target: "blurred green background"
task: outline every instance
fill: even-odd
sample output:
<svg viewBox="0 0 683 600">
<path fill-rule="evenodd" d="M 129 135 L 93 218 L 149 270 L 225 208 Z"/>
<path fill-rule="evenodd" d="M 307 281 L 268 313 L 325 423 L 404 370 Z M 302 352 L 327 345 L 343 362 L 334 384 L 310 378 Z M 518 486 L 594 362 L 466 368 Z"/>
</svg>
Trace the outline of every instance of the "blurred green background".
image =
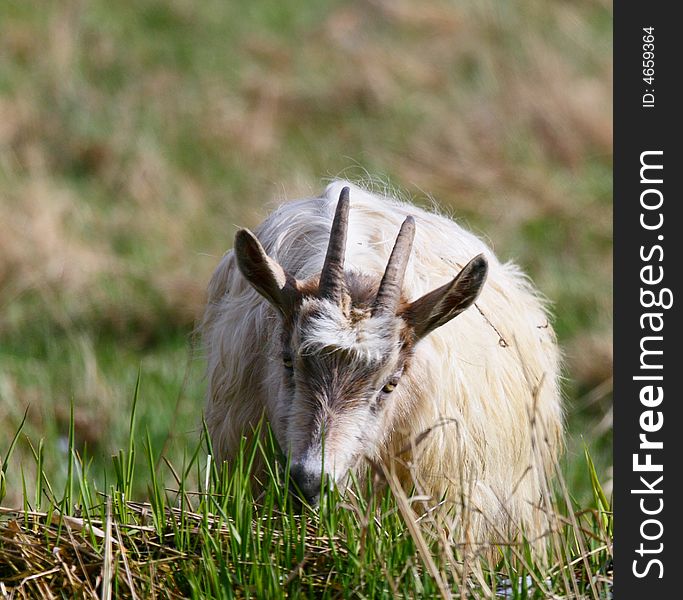
<svg viewBox="0 0 683 600">
<path fill-rule="evenodd" d="M 331 178 L 341 176 L 399 189 L 422 205 L 436 204 L 489 241 L 502 259 L 518 261 L 552 303 L 564 356 L 569 442 L 563 463 L 572 494 L 581 501 L 591 497 L 582 446 L 587 443 L 608 491 L 611 479 L 612 114 L 611 3 L 607 0 L 446 1 L 370 0 L 302 2 L 207 0 L 103 0 L 1 1 L 0 10 L 0 452 L 5 450 L 28 407 L 26 433 L 33 443 L 44 437 L 49 471 L 57 482 L 63 475 L 70 404 L 74 403 L 77 446 L 93 458 L 92 472 L 103 474 L 112 454 L 125 444 L 136 375 L 142 370 L 138 432 L 148 428 L 154 445 L 176 460 L 196 442 L 200 430 L 204 388 L 201 351 L 192 349 L 192 332 L 212 269 L 230 245 L 237 225 L 254 226 L 280 201 L 320 192 Z M 23 437 L 12 460 L 5 505 L 21 499 L 20 465 L 31 478 L 30 446 Z"/>
</svg>

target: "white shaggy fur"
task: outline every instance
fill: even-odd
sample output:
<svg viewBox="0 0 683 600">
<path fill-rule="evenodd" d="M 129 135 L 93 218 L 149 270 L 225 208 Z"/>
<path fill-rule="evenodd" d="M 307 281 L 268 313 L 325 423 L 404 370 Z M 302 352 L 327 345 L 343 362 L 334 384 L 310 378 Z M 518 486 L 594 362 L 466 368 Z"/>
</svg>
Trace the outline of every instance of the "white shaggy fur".
<svg viewBox="0 0 683 600">
<path fill-rule="evenodd" d="M 544 517 L 544 492 L 561 448 L 563 420 L 559 387 L 559 357 L 554 335 L 543 303 L 528 280 L 514 264 L 501 264 L 483 241 L 445 217 L 364 190 L 343 180 L 330 184 L 322 196 L 288 203 L 278 208 L 254 231 L 269 255 L 300 281 L 319 274 L 325 257 L 333 215 L 342 187 L 349 185 L 351 206 L 344 269 L 382 278 L 397 232 L 408 214 L 415 218 L 416 234 L 403 285 L 404 297 L 411 301 L 451 280 L 470 259 L 483 252 L 489 264 L 488 277 L 476 304 L 417 343 L 410 368 L 391 397 L 393 410 L 387 431 L 377 432 L 378 443 L 372 457 L 388 464 L 398 453 L 408 465 L 401 474 L 407 483 L 413 482 L 436 498 L 444 494 L 470 516 L 463 538 L 476 541 L 504 539 L 522 525 L 531 538 L 541 534 L 548 523 Z M 206 419 L 218 460 L 231 460 L 241 440 L 265 414 L 279 441 L 287 438 L 295 424 L 284 425 L 291 416 L 281 400 L 281 342 L 277 337 L 279 315 L 242 277 L 232 251 L 224 255 L 211 280 L 202 331 L 208 360 L 208 388 Z M 312 348 L 330 344 L 330 330 L 338 331 L 332 344 L 362 351 L 370 356 L 382 348 L 382 341 L 366 335 L 377 328 L 354 331 L 344 328 L 342 318 L 335 324 L 331 310 L 306 342 Z M 404 450 L 429 429 L 408 455 Z"/>
<path fill-rule="evenodd" d="M 325 351 L 346 350 L 359 359 L 368 363 L 379 362 L 382 358 L 398 350 L 394 341 L 384 334 L 387 330 L 392 331 L 396 328 L 396 319 L 381 315 L 368 318 L 357 322 L 349 326 L 348 321 L 340 307 L 328 301 L 318 302 L 324 306 L 324 312 L 309 320 L 306 325 L 306 335 L 299 347 L 301 352 L 312 354 Z"/>
</svg>

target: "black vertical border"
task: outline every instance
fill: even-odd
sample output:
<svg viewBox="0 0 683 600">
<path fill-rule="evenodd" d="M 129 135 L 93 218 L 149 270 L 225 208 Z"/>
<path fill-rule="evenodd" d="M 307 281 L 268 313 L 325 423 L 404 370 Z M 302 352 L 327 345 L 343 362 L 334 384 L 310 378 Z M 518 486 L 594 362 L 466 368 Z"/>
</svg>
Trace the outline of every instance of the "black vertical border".
<svg viewBox="0 0 683 600">
<path fill-rule="evenodd" d="M 643 598 L 650 600 L 683 597 L 681 579 L 683 568 L 678 565 L 683 552 L 681 492 L 677 490 L 683 483 L 683 423 L 680 419 L 683 381 L 683 340 L 680 335 L 681 273 L 683 269 L 682 231 L 678 216 L 682 195 L 683 162 L 680 149 L 683 124 L 680 114 L 683 104 L 680 91 L 683 86 L 683 22 L 674 15 L 675 3 L 661 1 L 637 2 L 628 0 L 614 3 L 614 387 L 614 499 L 615 521 L 614 559 L 614 599 Z M 640 501 L 644 496 L 630 492 L 644 487 L 633 467 L 633 454 L 639 452 L 640 416 L 646 408 L 640 403 L 639 394 L 642 384 L 632 378 L 639 373 L 641 336 L 646 335 L 640 324 L 640 315 L 653 309 L 642 308 L 640 301 L 641 246 L 649 247 L 658 242 L 663 246 L 664 287 L 671 288 L 674 298 L 673 308 L 664 311 L 663 372 L 664 399 L 658 410 L 663 411 L 664 425 L 658 436 L 664 443 L 664 450 L 651 452 L 653 461 L 663 463 L 661 490 L 664 506 L 658 517 L 665 531 L 658 541 L 643 540 L 640 524 L 649 517 L 641 512 Z M 663 150 L 663 203 L 664 226 L 656 232 L 647 231 L 640 226 L 640 194 L 646 187 L 640 183 L 640 153 L 650 150 Z M 655 27 L 655 74 L 652 86 L 643 81 L 643 27 Z M 663 577 L 659 578 L 661 568 L 653 563 L 646 577 L 636 577 L 633 560 L 639 560 L 637 569 L 643 570 L 649 557 L 663 561 Z M 646 88 L 654 89 L 655 107 L 643 108 L 643 98 Z M 660 542 L 664 545 L 661 553 L 639 555 L 640 543 L 652 550 Z M 646 507 L 656 507 L 658 494 L 644 497 L 653 499 Z M 653 534 L 656 528 L 652 526 L 645 533 Z M 654 241 L 660 234 L 665 239 Z"/>
</svg>

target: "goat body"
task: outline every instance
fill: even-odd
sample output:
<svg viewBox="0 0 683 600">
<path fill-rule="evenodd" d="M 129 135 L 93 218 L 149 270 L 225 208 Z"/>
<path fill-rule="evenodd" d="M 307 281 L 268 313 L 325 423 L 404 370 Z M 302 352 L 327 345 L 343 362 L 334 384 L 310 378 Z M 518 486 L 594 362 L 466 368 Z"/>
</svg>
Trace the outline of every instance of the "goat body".
<svg viewBox="0 0 683 600">
<path fill-rule="evenodd" d="M 349 182 L 337 181 L 329 185 L 322 196 L 283 204 L 252 232 L 238 231 L 234 249 L 224 256 L 211 279 L 202 331 L 208 362 L 208 390 L 205 416 L 217 461 L 231 461 L 243 436 L 248 436 L 264 414 L 283 450 L 290 456 L 292 476 L 309 501 L 316 503 L 321 474 L 343 486 L 350 470 L 358 470 L 364 457 L 389 466 L 400 456 L 400 478 L 435 498 L 445 497 L 469 516 L 468 539 L 491 540 L 524 530 L 529 537 L 539 535 L 547 524 L 542 506 L 562 443 L 563 418 L 559 385 L 559 353 L 544 303 L 529 281 L 514 264 L 502 264 L 482 241 L 446 217 L 363 190 Z"/>
</svg>

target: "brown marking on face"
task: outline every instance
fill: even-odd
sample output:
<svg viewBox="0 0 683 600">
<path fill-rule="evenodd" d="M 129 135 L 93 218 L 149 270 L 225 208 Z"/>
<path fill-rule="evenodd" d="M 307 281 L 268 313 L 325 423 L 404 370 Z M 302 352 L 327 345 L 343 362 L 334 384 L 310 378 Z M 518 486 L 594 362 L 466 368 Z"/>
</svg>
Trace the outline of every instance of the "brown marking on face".
<svg viewBox="0 0 683 600">
<path fill-rule="evenodd" d="M 411 356 L 416 342 L 413 330 L 405 320 L 404 320 L 400 330 L 401 346 L 402 350 L 404 350 Z M 401 316 L 406 309 L 410 304 L 402 294 L 397 311 L 397 316 Z"/>
<path fill-rule="evenodd" d="M 300 283 L 300 291 L 303 297 L 317 297 L 319 289 L 319 283 L 320 275 L 315 276 L 311 277 Z"/>
</svg>

